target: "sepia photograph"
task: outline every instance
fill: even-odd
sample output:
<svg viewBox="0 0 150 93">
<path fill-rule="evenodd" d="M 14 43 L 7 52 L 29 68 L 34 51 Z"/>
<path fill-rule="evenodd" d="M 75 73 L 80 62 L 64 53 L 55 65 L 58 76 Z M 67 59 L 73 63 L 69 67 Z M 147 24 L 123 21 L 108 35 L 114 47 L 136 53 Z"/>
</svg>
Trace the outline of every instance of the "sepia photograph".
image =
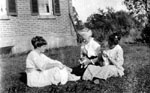
<svg viewBox="0 0 150 93">
<path fill-rule="evenodd" d="M 0 0 L 0 93 L 150 93 L 150 0 Z"/>
</svg>

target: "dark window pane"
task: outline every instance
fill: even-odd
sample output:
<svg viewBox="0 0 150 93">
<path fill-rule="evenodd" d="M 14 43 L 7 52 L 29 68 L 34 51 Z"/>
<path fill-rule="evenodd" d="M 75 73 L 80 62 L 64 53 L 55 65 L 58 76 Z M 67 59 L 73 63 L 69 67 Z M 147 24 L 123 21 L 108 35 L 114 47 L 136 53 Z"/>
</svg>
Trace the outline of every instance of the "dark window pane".
<svg viewBox="0 0 150 93">
<path fill-rule="evenodd" d="M 31 10 L 32 14 L 38 14 L 38 0 L 31 0 Z"/>
<path fill-rule="evenodd" d="M 60 4 L 59 0 L 53 0 L 53 11 L 54 15 L 60 16 Z"/>
<path fill-rule="evenodd" d="M 49 14 L 49 6 L 50 5 L 46 4 L 46 9 Z"/>
<path fill-rule="evenodd" d="M 17 13 L 16 4 L 16 0 L 8 0 L 8 13 L 11 15 L 16 15 Z"/>
</svg>

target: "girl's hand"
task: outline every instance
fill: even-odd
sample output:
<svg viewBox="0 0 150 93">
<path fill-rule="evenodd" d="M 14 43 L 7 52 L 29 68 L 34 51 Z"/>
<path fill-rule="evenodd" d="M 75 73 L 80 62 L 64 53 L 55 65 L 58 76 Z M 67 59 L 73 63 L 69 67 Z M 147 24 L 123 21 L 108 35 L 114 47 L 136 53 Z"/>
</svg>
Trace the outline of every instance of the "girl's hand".
<svg viewBox="0 0 150 93">
<path fill-rule="evenodd" d="M 83 64 L 86 65 L 87 65 L 92 62 L 90 61 L 92 60 L 86 59 Z"/>
<path fill-rule="evenodd" d="M 72 72 L 72 69 L 69 67 L 65 66 L 67 70 L 67 71 Z"/>
<path fill-rule="evenodd" d="M 123 67 L 122 67 L 118 65 L 116 65 L 116 66 L 118 69 L 123 70 Z"/>
<path fill-rule="evenodd" d="M 61 64 L 57 64 L 57 67 L 61 69 L 65 68 L 63 67 L 65 66 Z"/>
<path fill-rule="evenodd" d="M 82 62 L 80 59 L 78 60 L 80 64 L 83 64 L 83 60 Z"/>
<path fill-rule="evenodd" d="M 103 50 L 102 55 L 107 58 L 108 58 L 108 56 L 106 52 L 104 51 Z"/>
</svg>

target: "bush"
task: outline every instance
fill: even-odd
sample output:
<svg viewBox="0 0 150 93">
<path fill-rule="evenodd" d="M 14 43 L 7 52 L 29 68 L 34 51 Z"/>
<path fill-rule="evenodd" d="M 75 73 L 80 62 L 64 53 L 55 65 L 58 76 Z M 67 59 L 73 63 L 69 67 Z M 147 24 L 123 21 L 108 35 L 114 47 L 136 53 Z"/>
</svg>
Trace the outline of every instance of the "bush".
<svg viewBox="0 0 150 93">
<path fill-rule="evenodd" d="M 146 25 L 146 26 L 143 30 L 141 35 L 144 42 L 149 44 L 150 46 L 150 25 Z"/>
</svg>

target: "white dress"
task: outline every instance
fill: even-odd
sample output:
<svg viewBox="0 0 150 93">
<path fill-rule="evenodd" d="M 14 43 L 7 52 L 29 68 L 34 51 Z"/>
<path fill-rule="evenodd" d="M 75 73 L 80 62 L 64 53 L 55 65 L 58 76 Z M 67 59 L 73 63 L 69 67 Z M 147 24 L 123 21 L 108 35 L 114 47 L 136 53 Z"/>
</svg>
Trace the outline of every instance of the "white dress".
<svg viewBox="0 0 150 93">
<path fill-rule="evenodd" d="M 82 54 L 86 54 L 89 58 L 93 56 L 97 56 L 99 52 L 100 48 L 101 47 L 99 43 L 94 40 L 94 38 L 91 38 L 89 42 L 87 44 L 83 44 L 81 47 L 81 58 L 85 56 Z M 94 63 L 93 62 L 93 64 L 94 64 Z"/>
<path fill-rule="evenodd" d="M 32 70 L 30 71 L 25 72 L 27 73 L 27 85 L 31 87 L 41 87 L 53 84 L 57 85 L 58 83 L 65 84 L 68 80 L 68 72 L 66 68 L 61 69 L 57 67 L 52 68 L 47 70 L 44 69 L 47 64 L 52 63 L 57 63 L 62 64 L 62 63 L 56 60 L 51 59 L 45 55 L 43 54 L 39 54 L 34 50 L 30 52 L 27 57 L 26 62 L 26 68 L 28 68 Z M 39 68 L 42 71 L 38 71 Z"/>
<path fill-rule="evenodd" d="M 93 65 L 89 65 L 83 75 L 83 79 L 86 80 L 91 80 L 95 77 L 102 79 L 106 79 L 105 80 L 110 77 L 115 76 L 115 77 L 119 76 L 123 76 L 124 74 L 124 68 L 122 66 L 124 62 L 123 54 L 123 50 L 120 45 L 116 45 L 113 49 L 107 50 L 106 52 L 108 56 L 109 57 L 114 60 L 115 60 L 118 66 L 117 68 L 115 65 L 109 65 L 111 64 L 102 67 Z M 105 61 L 108 61 L 106 58 Z"/>
</svg>

